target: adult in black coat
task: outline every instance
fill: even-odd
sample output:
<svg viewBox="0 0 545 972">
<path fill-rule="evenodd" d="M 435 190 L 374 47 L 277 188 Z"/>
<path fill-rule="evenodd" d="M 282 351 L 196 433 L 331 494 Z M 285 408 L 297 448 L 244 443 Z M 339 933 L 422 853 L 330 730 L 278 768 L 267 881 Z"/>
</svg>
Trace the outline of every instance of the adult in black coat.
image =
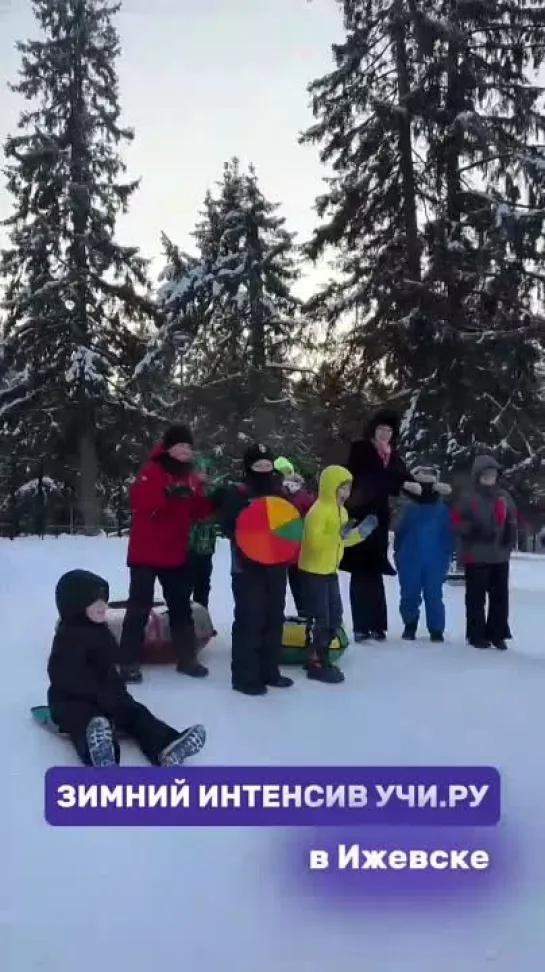
<svg viewBox="0 0 545 972">
<path fill-rule="evenodd" d="M 204 730 L 199 725 L 181 733 L 155 717 L 149 710 L 130 695 L 114 663 L 118 645 L 105 620 L 110 588 L 103 578 L 85 570 L 73 570 L 63 575 L 58 582 L 55 595 L 59 619 L 48 664 L 49 679 L 48 702 L 52 719 L 62 732 L 68 734 L 80 759 L 85 765 L 104 766 L 119 763 L 120 751 L 116 736 L 118 731 L 133 738 L 151 763 L 157 765 L 179 765 L 181 754 L 192 755 L 202 747 Z"/>
<path fill-rule="evenodd" d="M 399 419 L 395 413 L 385 409 L 377 412 L 365 429 L 363 438 L 352 443 L 346 466 L 354 477 L 351 497 L 346 505 L 351 517 L 359 521 L 373 513 L 378 519 L 378 527 L 365 542 L 346 550 L 340 568 L 351 574 L 350 587 L 351 608 L 355 642 L 361 642 L 370 639 L 385 641 L 388 624 L 383 575 L 395 576 L 395 571 L 388 559 L 390 517 L 390 497 L 399 495 L 401 490 L 411 479 L 406 466 L 396 450 L 399 431 Z"/>
</svg>

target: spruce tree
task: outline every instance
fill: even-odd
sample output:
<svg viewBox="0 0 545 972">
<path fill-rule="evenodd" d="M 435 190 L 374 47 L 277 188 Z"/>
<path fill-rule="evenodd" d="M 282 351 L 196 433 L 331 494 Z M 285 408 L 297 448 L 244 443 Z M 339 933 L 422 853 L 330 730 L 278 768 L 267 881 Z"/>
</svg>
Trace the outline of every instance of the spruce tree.
<svg viewBox="0 0 545 972">
<path fill-rule="evenodd" d="M 7 185 L 15 206 L 8 222 L 10 245 L 2 254 L 1 272 L 6 282 L 6 317 L 2 364 L 4 374 L 10 376 L 9 396 L 1 395 L 4 433 L 19 438 L 32 429 L 42 452 L 75 463 L 82 517 L 88 531 L 99 528 L 98 482 L 102 464 L 106 461 L 130 403 L 123 389 L 140 352 L 137 328 L 151 311 L 146 294 L 146 265 L 134 247 L 120 245 L 115 238 L 116 217 L 125 211 L 138 183 L 126 181 L 120 146 L 133 140 L 133 132 L 121 126 L 116 61 L 121 50 L 113 19 L 121 7 L 109 0 L 31 0 L 42 37 L 18 45 L 22 61 L 19 82 L 12 88 L 29 103 L 20 118 L 17 134 L 5 143 Z"/>
<path fill-rule="evenodd" d="M 539 340 L 530 340 L 524 323 L 531 318 L 543 217 L 542 119 L 539 109 L 540 91 L 530 82 L 543 56 L 543 10 L 526 5 L 481 2 L 393 0 L 385 5 L 375 0 L 341 0 L 347 40 L 333 48 L 336 69 L 310 86 L 317 123 L 303 138 L 320 144 L 322 160 L 334 166 L 327 192 L 317 201 L 322 222 L 308 250 L 314 259 L 330 247 L 336 255 L 337 279 L 313 301 L 313 308 L 334 326 L 343 323 L 337 357 L 347 383 L 376 397 L 407 402 L 403 433 L 409 452 L 428 452 L 452 467 L 466 464 L 470 453 L 481 447 L 494 448 L 512 471 L 534 458 L 541 442 L 538 429 L 541 406 L 536 368 L 542 353 Z"/>
<path fill-rule="evenodd" d="M 273 405 L 281 398 L 289 385 L 289 366 L 297 352 L 304 333 L 299 304 L 292 289 L 299 275 L 294 237 L 285 227 L 285 221 L 278 213 L 278 205 L 267 200 L 252 169 L 242 172 L 238 160 L 233 159 L 226 164 L 216 193 L 208 192 L 194 236 L 198 248 L 195 259 L 171 250 L 160 295 L 168 336 L 178 335 L 184 387 L 194 389 L 193 406 L 206 420 L 205 425 L 220 436 L 228 415 L 233 426 L 244 420 L 263 434 L 272 432 L 271 416 L 275 413 Z"/>
</svg>

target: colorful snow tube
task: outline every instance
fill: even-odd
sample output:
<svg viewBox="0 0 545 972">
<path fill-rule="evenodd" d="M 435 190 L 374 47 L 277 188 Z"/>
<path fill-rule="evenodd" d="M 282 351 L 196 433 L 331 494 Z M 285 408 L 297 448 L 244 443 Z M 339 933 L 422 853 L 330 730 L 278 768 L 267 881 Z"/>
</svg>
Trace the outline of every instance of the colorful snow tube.
<svg viewBox="0 0 545 972">
<path fill-rule="evenodd" d="M 290 665 L 303 665 L 306 660 L 307 646 L 309 635 L 306 620 L 299 618 L 287 618 L 284 624 L 282 646 L 281 664 Z M 336 662 L 344 653 L 349 643 L 349 639 L 344 628 L 342 626 L 338 631 L 329 648 L 329 658 L 331 662 Z"/>
<path fill-rule="evenodd" d="M 146 629 L 140 662 L 144 664 L 154 665 L 161 664 L 173 664 L 176 660 L 170 634 L 168 612 L 163 602 L 156 602 L 151 611 Z M 215 634 L 209 613 L 202 605 L 193 602 L 192 610 L 198 649 L 199 651 L 207 645 Z M 110 602 L 107 618 L 107 624 L 119 643 L 127 605 L 127 600 Z"/>
</svg>

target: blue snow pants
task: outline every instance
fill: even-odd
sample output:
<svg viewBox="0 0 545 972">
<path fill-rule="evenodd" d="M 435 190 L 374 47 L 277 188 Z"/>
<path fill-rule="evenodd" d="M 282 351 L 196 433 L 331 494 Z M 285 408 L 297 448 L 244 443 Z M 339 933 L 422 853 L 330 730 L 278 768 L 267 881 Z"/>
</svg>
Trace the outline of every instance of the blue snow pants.
<svg viewBox="0 0 545 972">
<path fill-rule="evenodd" d="M 444 574 L 438 570 L 436 564 L 414 562 L 405 568 L 398 564 L 398 575 L 400 590 L 400 614 L 404 625 L 418 625 L 421 605 L 423 600 L 428 631 L 432 633 L 443 634 L 445 629 L 445 609 L 443 597 Z"/>
</svg>

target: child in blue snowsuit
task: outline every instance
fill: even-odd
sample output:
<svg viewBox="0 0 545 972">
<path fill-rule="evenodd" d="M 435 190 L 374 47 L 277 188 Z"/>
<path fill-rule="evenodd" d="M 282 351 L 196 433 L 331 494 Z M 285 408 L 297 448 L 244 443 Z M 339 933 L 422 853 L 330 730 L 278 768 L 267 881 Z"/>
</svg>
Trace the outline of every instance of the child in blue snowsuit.
<svg viewBox="0 0 545 972">
<path fill-rule="evenodd" d="M 419 485 L 419 490 L 412 484 L 411 495 L 407 493 L 394 530 L 394 553 L 400 588 L 400 613 L 404 626 L 403 639 L 415 640 L 419 620 L 421 603 L 423 598 L 428 629 L 432 643 L 444 641 L 445 619 L 445 610 L 443 598 L 443 587 L 454 550 L 455 540 L 449 508 L 443 499 L 452 492 L 449 486 L 439 481 L 439 471 L 434 467 L 420 462 L 410 470 L 415 483 Z"/>
</svg>

